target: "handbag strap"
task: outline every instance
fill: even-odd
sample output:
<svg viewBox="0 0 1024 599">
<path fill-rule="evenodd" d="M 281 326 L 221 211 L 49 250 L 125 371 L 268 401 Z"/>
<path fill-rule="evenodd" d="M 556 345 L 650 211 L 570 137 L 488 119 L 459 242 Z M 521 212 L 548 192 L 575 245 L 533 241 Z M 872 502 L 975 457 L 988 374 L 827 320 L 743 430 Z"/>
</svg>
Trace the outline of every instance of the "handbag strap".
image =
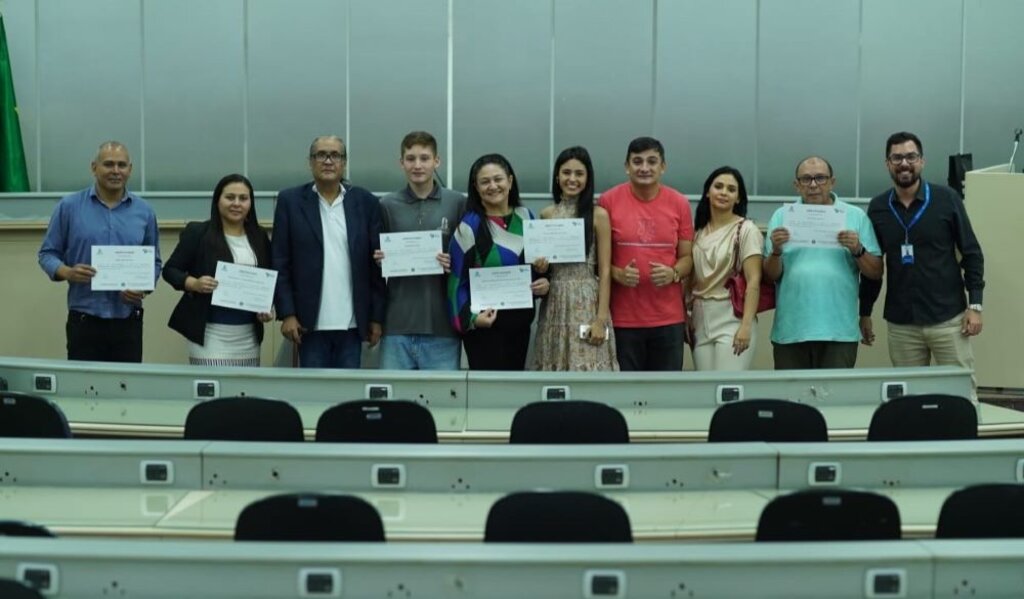
<svg viewBox="0 0 1024 599">
<path fill-rule="evenodd" d="M 740 272 L 739 265 L 740 241 L 740 236 L 743 226 L 747 220 L 745 217 L 738 225 L 734 241 L 734 250 L 733 273 L 734 276 Z"/>
</svg>

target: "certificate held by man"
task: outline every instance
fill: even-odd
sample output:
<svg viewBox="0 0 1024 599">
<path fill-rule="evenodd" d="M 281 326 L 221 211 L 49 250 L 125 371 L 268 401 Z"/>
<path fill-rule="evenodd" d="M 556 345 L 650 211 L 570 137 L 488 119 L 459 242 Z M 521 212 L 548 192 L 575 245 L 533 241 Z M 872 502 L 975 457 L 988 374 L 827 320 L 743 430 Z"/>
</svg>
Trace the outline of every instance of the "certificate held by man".
<svg viewBox="0 0 1024 599">
<path fill-rule="evenodd" d="M 211 305 L 257 313 L 267 313 L 271 311 L 278 273 L 272 270 L 220 261 L 218 261 L 215 273 L 217 284 L 211 297 Z"/>
<path fill-rule="evenodd" d="M 95 245 L 91 249 L 91 266 L 97 271 L 91 282 L 91 290 L 96 291 L 153 291 L 155 284 L 155 250 L 153 246 L 129 246 Z"/>
<path fill-rule="evenodd" d="M 783 225 L 789 232 L 790 236 L 789 245 L 800 247 L 814 247 L 839 248 L 838 234 L 845 228 L 846 216 L 844 209 L 831 205 L 812 205 L 799 203 L 788 206 L 783 213 Z"/>
<path fill-rule="evenodd" d="M 585 235 L 584 219 L 579 218 L 570 219 L 537 219 L 526 221 L 524 225 L 524 247 L 525 261 L 532 264 L 537 258 L 546 257 L 549 263 L 580 263 L 586 261 Z"/>
<path fill-rule="evenodd" d="M 517 265 L 503 267 L 469 268 L 471 304 L 471 312 L 481 312 L 491 309 L 501 310 L 506 309 L 532 308 L 534 299 L 531 288 L 532 278 L 530 265 Z"/>
<path fill-rule="evenodd" d="M 442 251 L 442 233 L 437 230 L 396 233 L 381 233 L 380 238 L 381 250 L 384 255 L 381 265 L 384 278 L 443 274 L 443 269 L 437 260 L 437 254 Z"/>
</svg>

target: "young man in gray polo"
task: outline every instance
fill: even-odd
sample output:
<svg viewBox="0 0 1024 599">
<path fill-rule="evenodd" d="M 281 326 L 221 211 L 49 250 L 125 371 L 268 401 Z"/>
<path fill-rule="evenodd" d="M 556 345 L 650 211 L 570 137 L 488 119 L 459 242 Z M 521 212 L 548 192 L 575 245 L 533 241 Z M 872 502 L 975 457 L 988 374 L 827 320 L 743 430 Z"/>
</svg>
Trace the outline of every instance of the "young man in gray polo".
<svg viewBox="0 0 1024 599">
<path fill-rule="evenodd" d="M 446 308 L 445 274 L 393 277 L 387 280 L 387 301 L 381 346 L 380 365 L 381 369 L 459 370 L 461 357 L 461 344 L 448 319 Z M 400 164 L 408 183 L 403 189 L 381 198 L 382 234 L 432 230 L 440 231 L 442 235 L 442 252 L 436 257 L 447 274 L 450 263 L 447 249 L 451 234 L 457 227 L 465 206 L 465 196 L 436 184 L 434 177 L 435 170 L 440 166 L 436 140 L 429 132 L 415 131 L 405 135 L 400 148 Z M 379 250 L 375 256 L 379 263 L 386 256 Z"/>
</svg>

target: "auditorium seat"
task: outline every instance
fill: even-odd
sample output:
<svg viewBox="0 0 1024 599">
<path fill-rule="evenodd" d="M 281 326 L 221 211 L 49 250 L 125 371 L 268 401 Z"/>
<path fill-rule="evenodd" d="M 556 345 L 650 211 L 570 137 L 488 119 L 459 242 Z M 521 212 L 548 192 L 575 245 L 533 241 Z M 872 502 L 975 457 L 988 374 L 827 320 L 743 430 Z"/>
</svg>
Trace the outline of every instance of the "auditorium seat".
<svg viewBox="0 0 1024 599">
<path fill-rule="evenodd" d="M 316 432 L 316 442 L 396 443 L 437 443 L 437 432 L 433 417 L 428 409 L 412 401 L 402 400 L 358 400 L 338 404 L 323 412 L 318 421 Z"/>
<path fill-rule="evenodd" d="M 227 397 L 205 401 L 192 407 L 187 416 L 183 438 L 197 440 L 252 441 L 304 441 L 304 433 L 300 415 L 294 407 L 284 401 L 247 397 Z"/>
<path fill-rule="evenodd" d="M 24 393 L 3 390 L 0 394 L 0 437 L 70 438 L 72 435 L 66 417 L 57 405 L 44 398 Z"/>
<path fill-rule="evenodd" d="M 941 509 L 936 530 L 936 538 L 953 539 L 1012 538 L 1024 538 L 1024 485 L 1011 483 L 983 484 L 966 487 L 951 494 L 944 502 Z"/>
<path fill-rule="evenodd" d="M 43 597 L 39 592 L 26 586 L 20 582 L 8 579 L 0 578 L 0 596 L 4 599 L 42 599 Z"/>
<path fill-rule="evenodd" d="M 525 542 L 606 543 L 613 542 L 632 543 L 631 523 L 627 514 L 620 504 L 599 494 L 575 491 L 535 491 L 514 493 L 504 497 L 493 504 L 487 516 L 484 541 L 489 542 Z"/>
<path fill-rule="evenodd" d="M 234 538 L 238 541 L 323 541 L 346 542 L 383 542 L 385 538 L 383 523 L 377 510 L 366 501 L 356 496 L 312 493 L 291 493 L 271 496 L 254 502 L 246 506 L 237 518 Z"/>
<path fill-rule="evenodd" d="M 0 520 L 0 536 L 37 537 L 56 537 L 53 533 L 45 527 L 40 525 L 28 522 L 15 520 Z"/>
<path fill-rule="evenodd" d="M 828 432 L 825 420 L 821 413 L 812 406 L 791 401 L 778 399 L 749 399 L 723 404 L 715 411 L 712 417 L 708 433 L 708 442 L 823 442 L 828 440 Z"/>
<path fill-rule="evenodd" d="M 976 407 L 969 400 L 958 396 L 935 394 L 909 395 L 894 398 L 880 405 L 874 412 L 869 426 L 868 441 L 956 440 L 977 438 L 978 421 Z"/>
<path fill-rule="evenodd" d="M 808 489 L 777 497 L 768 503 L 760 515 L 756 535 L 756 541 L 828 541 L 889 540 L 901 538 L 901 521 L 899 512 L 894 502 L 885 496 L 870 492 L 836 489 Z"/>
<path fill-rule="evenodd" d="M 616 409 L 603 403 L 581 400 L 567 400 L 565 401 L 545 401 L 530 403 L 520 408 L 514 416 L 510 431 L 510 443 L 519 444 L 590 444 L 629 443 L 629 431 L 624 416 Z"/>
</svg>

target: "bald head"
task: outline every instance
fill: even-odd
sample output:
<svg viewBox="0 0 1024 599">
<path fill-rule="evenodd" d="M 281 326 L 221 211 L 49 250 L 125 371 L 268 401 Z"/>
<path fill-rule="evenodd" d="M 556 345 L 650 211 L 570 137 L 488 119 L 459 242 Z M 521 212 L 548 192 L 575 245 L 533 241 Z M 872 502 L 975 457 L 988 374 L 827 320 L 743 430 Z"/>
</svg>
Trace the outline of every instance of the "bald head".
<svg viewBox="0 0 1024 599">
<path fill-rule="evenodd" d="M 796 190 L 801 196 L 804 203 L 811 204 L 831 204 L 833 200 L 831 194 L 835 181 L 830 163 L 820 156 L 810 156 L 799 162 L 796 169 L 794 184 Z"/>
<path fill-rule="evenodd" d="M 811 155 L 801 160 L 797 165 L 795 171 L 795 177 L 799 177 L 801 169 L 806 163 L 814 161 L 822 163 L 827 169 L 829 177 L 833 177 L 834 175 L 832 165 L 827 160 L 820 156 L 816 155 Z"/>
<path fill-rule="evenodd" d="M 109 140 L 100 144 L 97 150 L 97 152 L 93 160 L 95 162 L 99 162 L 102 156 L 107 153 L 114 151 L 122 153 L 125 157 L 129 157 L 129 163 L 130 159 L 128 151 L 124 144 L 115 140 Z"/>
</svg>

